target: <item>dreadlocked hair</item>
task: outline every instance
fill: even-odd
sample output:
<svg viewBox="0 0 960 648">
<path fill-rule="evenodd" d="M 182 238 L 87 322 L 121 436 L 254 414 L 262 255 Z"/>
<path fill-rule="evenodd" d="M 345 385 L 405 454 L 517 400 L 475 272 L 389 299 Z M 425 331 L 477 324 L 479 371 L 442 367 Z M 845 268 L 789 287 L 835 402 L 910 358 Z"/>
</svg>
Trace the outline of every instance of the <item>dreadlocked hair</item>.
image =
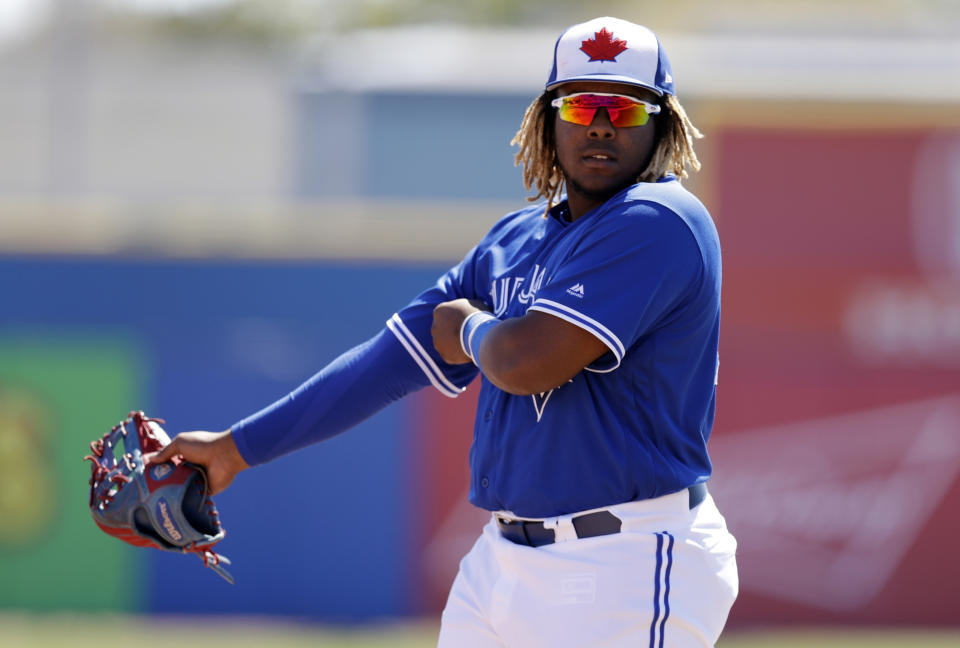
<svg viewBox="0 0 960 648">
<path fill-rule="evenodd" d="M 524 115 L 520 129 L 511 141 L 511 145 L 517 145 L 520 149 L 515 155 L 515 165 L 523 167 L 523 182 L 527 190 L 536 190 L 537 194 L 528 198 L 531 203 L 545 197 L 547 212 L 554 205 L 565 181 L 557 157 L 554 141 L 554 122 L 550 103 L 554 96 L 553 91 L 545 91 L 529 105 Z M 665 95 L 661 102 L 661 113 L 656 117 L 659 134 L 659 140 L 647 167 L 637 178 L 637 182 L 654 182 L 672 172 L 680 178 L 689 177 L 688 170 L 697 171 L 702 167 L 694 149 L 694 140 L 703 137 L 702 133 L 693 125 L 679 101 L 672 95 Z"/>
<path fill-rule="evenodd" d="M 699 171 L 701 164 L 694 150 L 694 140 L 703 138 L 703 134 L 693 125 L 681 104 L 674 95 L 666 95 L 661 104 L 663 114 L 657 128 L 661 129 L 659 142 L 647 168 L 640 177 L 638 181 L 647 182 L 656 181 L 671 172 L 680 178 L 689 177 L 688 170 Z"/>
<path fill-rule="evenodd" d="M 539 193 L 527 198 L 531 203 L 546 197 L 548 210 L 552 207 L 564 181 L 558 161 L 554 143 L 554 125 L 550 103 L 555 93 L 546 90 L 529 105 L 524 115 L 520 129 L 511 141 L 511 145 L 517 145 L 519 149 L 515 156 L 515 166 L 523 165 L 523 185 L 528 191 L 535 189 Z"/>
</svg>

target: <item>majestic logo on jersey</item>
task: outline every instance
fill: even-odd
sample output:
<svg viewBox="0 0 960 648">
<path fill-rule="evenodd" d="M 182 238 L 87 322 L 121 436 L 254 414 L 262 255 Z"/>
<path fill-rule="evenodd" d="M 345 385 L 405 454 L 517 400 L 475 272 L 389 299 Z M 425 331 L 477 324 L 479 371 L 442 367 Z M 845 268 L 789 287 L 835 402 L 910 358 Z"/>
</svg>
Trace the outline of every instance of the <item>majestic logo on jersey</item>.
<svg viewBox="0 0 960 648">
<path fill-rule="evenodd" d="M 580 49 L 590 57 L 588 61 L 616 61 L 616 57 L 628 48 L 625 40 L 613 38 L 613 34 L 603 27 L 599 32 L 595 32 L 594 38 L 582 41 Z"/>
<path fill-rule="evenodd" d="M 583 299 L 584 295 L 584 288 L 582 283 L 577 283 L 569 288 L 565 291 L 572 296 Z"/>
<path fill-rule="evenodd" d="M 493 281 L 490 289 L 491 303 L 494 309 L 494 315 L 499 318 L 503 317 L 512 301 L 516 298 L 522 304 L 532 304 L 535 296 L 544 281 L 546 269 L 536 264 L 527 282 L 527 277 L 502 277 Z"/>
</svg>

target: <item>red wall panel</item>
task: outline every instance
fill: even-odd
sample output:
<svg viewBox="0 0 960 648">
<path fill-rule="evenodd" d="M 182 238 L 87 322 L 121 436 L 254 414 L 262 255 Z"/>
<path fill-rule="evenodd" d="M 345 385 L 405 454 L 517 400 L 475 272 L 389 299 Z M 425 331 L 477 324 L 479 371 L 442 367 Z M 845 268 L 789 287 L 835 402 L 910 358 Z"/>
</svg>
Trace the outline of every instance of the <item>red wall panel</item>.
<svg viewBox="0 0 960 648">
<path fill-rule="evenodd" d="M 960 526 L 960 284 L 960 134 L 935 129 L 849 130 L 808 128 L 719 128 L 710 133 L 709 206 L 718 224 L 725 258 L 717 422 L 710 448 L 717 468 L 710 487 L 740 543 L 741 594 L 730 619 L 733 625 L 776 623 L 898 623 L 955 624 L 960 622 L 960 562 L 953 549 Z M 426 607 L 440 609 L 459 555 L 469 549 L 486 516 L 466 505 L 466 459 L 475 397 L 452 402 L 430 393 L 418 405 L 429 477 L 424 496 L 434 506 L 420 564 L 430 573 Z"/>
</svg>

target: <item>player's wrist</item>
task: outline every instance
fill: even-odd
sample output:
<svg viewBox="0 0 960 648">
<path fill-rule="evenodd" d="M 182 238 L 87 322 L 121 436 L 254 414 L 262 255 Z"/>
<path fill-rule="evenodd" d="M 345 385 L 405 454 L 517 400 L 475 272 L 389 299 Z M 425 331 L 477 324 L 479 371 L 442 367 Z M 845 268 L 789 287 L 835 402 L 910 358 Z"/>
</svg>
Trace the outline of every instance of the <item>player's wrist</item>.
<svg viewBox="0 0 960 648">
<path fill-rule="evenodd" d="M 465 318 L 460 328 L 460 343 L 464 352 L 476 366 L 480 367 L 479 358 L 479 349 L 484 336 L 500 321 L 488 311 L 476 311 Z"/>
<path fill-rule="evenodd" d="M 232 429 L 228 429 L 222 433 L 219 440 L 227 462 L 232 470 L 237 473 L 250 468 L 250 464 L 245 459 L 239 448 L 233 433 Z"/>
</svg>

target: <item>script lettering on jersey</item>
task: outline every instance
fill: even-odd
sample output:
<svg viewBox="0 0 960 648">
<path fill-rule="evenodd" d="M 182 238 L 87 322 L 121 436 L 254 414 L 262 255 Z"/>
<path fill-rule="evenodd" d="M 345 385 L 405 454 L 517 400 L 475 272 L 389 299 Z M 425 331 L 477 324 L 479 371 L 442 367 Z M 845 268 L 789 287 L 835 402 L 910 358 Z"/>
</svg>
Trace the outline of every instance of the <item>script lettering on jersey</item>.
<svg viewBox="0 0 960 648">
<path fill-rule="evenodd" d="M 497 278 L 492 281 L 490 293 L 495 316 L 499 318 L 505 314 L 509 306 L 515 299 L 523 304 L 532 304 L 536 294 L 545 279 L 546 268 L 541 268 L 537 263 L 529 277 L 523 276 L 509 276 Z"/>
<path fill-rule="evenodd" d="M 558 388 L 559 390 L 562 385 L 545 392 L 531 395 L 531 397 L 537 417 L 537 422 L 540 421 L 550 397 Z M 573 382 L 573 377 L 566 382 L 571 383 Z"/>
<path fill-rule="evenodd" d="M 548 401 L 555 389 L 551 389 L 550 391 L 531 395 L 536 413 L 537 417 L 537 422 L 539 422 L 545 410 Z"/>
<path fill-rule="evenodd" d="M 522 304 L 529 305 L 533 303 L 537 292 L 543 284 L 546 274 L 546 268 L 541 268 L 539 264 L 535 264 L 533 269 L 529 276 L 507 276 L 494 279 L 491 284 L 490 294 L 495 316 L 501 318 L 505 315 L 509 307 L 515 300 Z M 540 421 L 550 397 L 556 388 L 543 393 L 530 395 L 531 397 L 538 422 Z"/>
</svg>

